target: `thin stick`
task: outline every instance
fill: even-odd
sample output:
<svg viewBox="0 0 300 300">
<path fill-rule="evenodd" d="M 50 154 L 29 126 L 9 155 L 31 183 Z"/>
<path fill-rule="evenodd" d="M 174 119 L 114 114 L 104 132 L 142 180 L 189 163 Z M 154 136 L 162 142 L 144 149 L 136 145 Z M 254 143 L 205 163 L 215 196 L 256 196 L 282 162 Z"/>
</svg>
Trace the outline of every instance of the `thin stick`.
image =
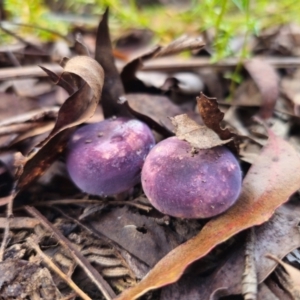
<svg viewBox="0 0 300 300">
<path fill-rule="evenodd" d="M 152 207 L 128 201 L 105 201 L 101 202 L 101 200 L 97 200 L 77 199 L 64 199 L 62 200 L 54 200 L 41 202 L 33 203 L 32 206 L 45 206 L 62 205 L 66 205 L 70 204 L 74 205 L 81 204 L 104 204 L 117 206 L 118 205 L 125 205 L 135 207 L 148 212 L 152 209 Z"/>
<path fill-rule="evenodd" d="M 77 264 L 81 266 L 87 275 L 103 294 L 106 299 L 110 300 L 117 296 L 108 284 L 103 278 L 84 256 L 80 253 L 60 231 L 55 227 L 38 211 L 33 207 L 25 206 L 25 210 L 31 215 L 39 220 L 40 220 L 42 226 L 43 226 L 49 231 L 53 233 L 58 241 L 64 248 L 68 250 Z"/>
<path fill-rule="evenodd" d="M 166 72 L 185 71 L 198 70 L 202 68 L 225 69 L 236 67 L 240 60 L 237 58 L 229 58 L 217 63 L 212 64 L 209 58 L 193 58 L 186 60 L 178 58 L 161 58 L 159 59 L 155 59 L 144 63 L 142 70 L 145 71 L 162 71 Z M 21 68 L 10 67 L 12 68 L 4 68 L 0 69 L 0 81 L 5 80 L 21 78 L 43 77 L 47 77 L 47 75 L 39 66 L 25 66 Z M 295 68 L 300 66 L 300 57 L 262 57 L 258 56 L 252 58 L 261 58 L 276 68 Z M 47 63 L 49 64 L 43 64 L 44 67 L 56 73 L 62 73 L 62 68 L 57 64 Z M 124 67 L 124 63 L 118 63 L 117 67 L 119 71 Z M 249 61 L 245 59 L 244 62 Z"/>
<path fill-rule="evenodd" d="M 35 25 L 22 23 L 16 23 L 12 22 L 9 24 L 15 25 L 13 26 L 26 27 L 36 29 L 41 31 L 45 31 L 57 36 L 63 39 L 67 42 L 69 43 L 73 43 L 73 41 L 64 35 L 56 31 L 52 30 L 48 28 L 43 27 Z"/>
<path fill-rule="evenodd" d="M 0 252 L 0 262 L 4 261 L 3 260 L 5 248 L 6 247 L 9 235 L 10 223 L 9 225 L 10 221 L 8 217 L 7 216 L 5 226 L 3 239 L 1 243 Z"/>
<path fill-rule="evenodd" d="M 48 123 L 49 122 L 32 122 L 30 123 L 13 124 L 1 127 L 0 128 L 0 136 L 10 135 L 11 134 L 22 133 L 30 130 L 34 128 L 40 127 Z"/>
<path fill-rule="evenodd" d="M 33 228 L 40 223 L 40 221 L 34 218 L 24 217 L 13 217 L 15 218 L 11 218 L 9 223 L 9 227 L 15 229 L 22 229 L 26 228 L 31 229 Z M 3 217 L 1 217 L 0 220 L 0 228 L 6 228 L 7 218 Z"/>
<path fill-rule="evenodd" d="M 0 206 L 3 206 L 8 204 L 10 200 L 10 197 L 12 196 L 8 196 L 6 197 L 0 198 Z"/>
<path fill-rule="evenodd" d="M 15 195 L 13 192 L 11 195 L 7 197 L 7 201 L 6 218 L 6 222 L 4 230 L 4 234 L 3 239 L 1 243 L 0 252 L 0 262 L 2 262 L 6 245 L 9 237 L 10 223 L 12 215 L 13 200 Z"/>
<path fill-rule="evenodd" d="M 46 254 L 43 253 L 39 246 L 33 239 L 34 238 L 27 238 L 27 242 L 30 247 L 31 248 L 35 250 L 36 252 L 51 269 L 62 279 L 83 299 L 86 300 L 93 300 L 85 293 L 75 284 L 71 278 L 70 278 L 59 269 Z"/>
</svg>

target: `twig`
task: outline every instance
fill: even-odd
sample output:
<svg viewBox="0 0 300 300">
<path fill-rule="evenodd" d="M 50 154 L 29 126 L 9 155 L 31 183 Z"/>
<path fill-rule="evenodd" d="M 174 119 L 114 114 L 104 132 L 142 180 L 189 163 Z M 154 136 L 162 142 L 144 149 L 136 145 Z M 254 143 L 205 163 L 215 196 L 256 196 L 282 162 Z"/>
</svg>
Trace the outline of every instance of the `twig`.
<svg viewBox="0 0 300 300">
<path fill-rule="evenodd" d="M 7 211 L 7 217 L 11 218 L 12 216 L 13 218 L 13 206 L 14 200 L 18 194 L 18 191 L 17 193 L 15 189 L 16 181 L 14 184 L 13 191 L 9 197 L 10 197 L 9 202 L 8 200 Z"/>
<path fill-rule="evenodd" d="M 10 223 L 10 219 L 7 217 L 5 221 L 6 222 L 5 224 L 3 240 L 2 239 L 0 250 L 0 262 L 4 261 L 3 260 L 5 248 L 7 244 L 7 242 L 9 235 L 10 224 L 8 223 Z"/>
<path fill-rule="evenodd" d="M 0 29 L 6 33 L 7 34 L 12 36 L 20 42 L 26 45 L 27 46 L 29 46 L 33 48 L 43 54 L 45 54 L 45 53 L 42 48 L 39 47 L 27 41 L 21 37 L 19 36 L 15 33 L 3 27 L 1 23 L 0 24 Z"/>
<path fill-rule="evenodd" d="M 53 233 L 58 241 L 64 248 L 69 250 L 70 253 L 78 265 L 80 265 L 83 269 L 87 275 L 103 294 L 106 299 L 110 300 L 117 296 L 108 284 L 92 265 L 90 263 L 70 242 L 60 231 L 56 228 L 38 211 L 33 207 L 25 206 L 25 210 L 31 215 L 39 220 L 40 220 L 42 226 L 43 226 L 49 231 Z"/>
<path fill-rule="evenodd" d="M 11 196 L 7 196 L 7 197 L 0 198 L 0 206 L 3 206 L 8 204 L 10 200 Z"/>
<path fill-rule="evenodd" d="M 0 252 L 0 262 L 4 260 L 3 259 L 5 248 L 7 244 L 7 239 L 8 241 L 9 235 L 10 223 L 12 215 L 13 200 L 15 195 L 13 192 L 11 195 L 3 199 L 7 201 L 7 205 L 5 222 L 4 234 L 3 239 L 1 243 Z"/>
<path fill-rule="evenodd" d="M 161 58 L 159 59 L 151 60 L 144 63 L 142 70 L 145 71 L 159 71 L 170 72 L 198 70 L 198 69 L 205 68 L 224 69 L 236 67 L 240 60 L 237 58 L 228 58 L 217 63 L 211 63 L 210 58 L 193 58 L 186 60 L 178 58 Z M 48 76 L 39 66 L 25 66 L 21 68 L 4 68 L 0 69 L 0 81 L 19 78 L 46 77 Z M 276 68 L 295 68 L 300 66 L 300 57 L 265 57 L 257 56 L 256 58 L 261 58 L 271 65 Z M 44 67 L 56 73 L 60 73 L 64 70 L 57 64 L 53 64 L 50 63 L 42 65 Z M 118 63 L 117 67 L 119 71 L 124 67 L 124 63 Z"/>
<path fill-rule="evenodd" d="M 65 199 L 61 200 L 54 200 L 41 202 L 33 203 L 32 206 L 45 206 L 62 205 L 66 205 L 70 204 L 74 205 L 81 204 L 102 204 L 118 206 L 119 205 L 125 205 L 135 207 L 142 210 L 149 212 L 152 208 L 152 207 L 129 201 L 105 201 L 97 200 L 77 199 Z"/>
<path fill-rule="evenodd" d="M 10 24 L 14 25 L 15 26 L 31 28 L 36 29 L 42 31 L 48 32 L 59 37 L 63 39 L 67 42 L 69 43 L 73 43 L 73 40 L 70 39 L 64 35 L 56 31 L 52 30 L 48 28 L 43 27 L 35 25 L 22 23 L 17 23 L 11 22 Z"/>
<path fill-rule="evenodd" d="M 16 229 L 33 228 L 40 223 L 40 221 L 34 218 L 24 217 L 15 217 L 10 220 L 10 222 L 9 227 L 12 228 Z M 1 219 L 0 217 L 0 228 L 6 228 L 7 218 L 2 217 Z"/>
<path fill-rule="evenodd" d="M 33 66 L 25 66 L 21 68 L 17 68 L 13 67 L 9 68 L 2 68 L 0 71 L 0 80 L 16 79 L 20 78 L 45 77 L 49 76 L 38 66 L 37 65 Z M 43 64 L 43 67 L 50 69 L 54 72 L 56 73 L 60 73 L 64 70 L 57 64 L 52 64 Z"/>
<path fill-rule="evenodd" d="M 87 300 L 93 300 L 85 293 L 75 284 L 71 278 L 70 278 L 59 269 L 46 254 L 44 254 L 37 243 L 30 237 L 31 238 L 27 238 L 27 242 L 30 247 L 30 248 L 34 249 L 37 253 L 50 268 L 61 278 L 79 295 L 82 299 Z"/>
<path fill-rule="evenodd" d="M 1 127 L 0 128 L 0 136 L 4 136 L 6 135 L 18 133 L 22 133 L 30 130 L 34 128 L 46 125 L 44 124 L 49 122 L 32 122 L 30 123 L 13 124 Z"/>
</svg>

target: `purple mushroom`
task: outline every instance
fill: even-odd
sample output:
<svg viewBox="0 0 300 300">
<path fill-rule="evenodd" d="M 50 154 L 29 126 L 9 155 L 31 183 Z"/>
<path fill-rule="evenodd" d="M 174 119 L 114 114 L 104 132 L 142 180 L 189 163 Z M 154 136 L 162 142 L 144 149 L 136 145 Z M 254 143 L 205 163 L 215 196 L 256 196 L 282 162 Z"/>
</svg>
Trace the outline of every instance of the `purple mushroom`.
<svg viewBox="0 0 300 300">
<path fill-rule="evenodd" d="M 239 163 L 230 150 L 223 146 L 216 147 L 205 150 L 200 150 L 196 153 L 192 154 L 192 148 L 188 142 L 180 140 L 176 137 L 171 137 L 157 144 L 150 152 L 145 161 L 142 172 L 142 185 L 145 193 L 149 200 L 156 209 L 165 214 L 177 217 L 186 218 L 208 218 L 219 214 L 225 211 L 236 202 L 241 191 L 242 175 Z"/>
<path fill-rule="evenodd" d="M 117 194 L 131 188 L 140 181 L 141 170 L 145 159 L 151 148 L 156 144 L 152 133 L 148 126 L 140 121 L 133 119 L 121 118 L 109 119 L 100 122 L 84 126 L 78 129 L 72 136 L 69 142 L 66 160 L 67 169 L 72 180 L 81 190 L 90 194 L 103 196 Z"/>
</svg>

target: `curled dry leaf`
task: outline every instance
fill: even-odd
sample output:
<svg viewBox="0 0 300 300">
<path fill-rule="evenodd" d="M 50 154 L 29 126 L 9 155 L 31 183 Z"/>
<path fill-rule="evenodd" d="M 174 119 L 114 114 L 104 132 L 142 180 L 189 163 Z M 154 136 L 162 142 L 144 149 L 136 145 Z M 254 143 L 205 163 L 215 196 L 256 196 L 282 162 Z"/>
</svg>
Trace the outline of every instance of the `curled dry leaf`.
<svg viewBox="0 0 300 300">
<path fill-rule="evenodd" d="M 68 93 L 70 95 L 71 95 L 75 92 L 75 88 L 66 80 L 65 80 L 63 76 L 59 76 L 55 73 L 48 69 L 42 66 L 39 67 L 48 75 L 52 82 L 59 86 L 60 86 L 65 89 Z"/>
<path fill-rule="evenodd" d="M 30 156 L 24 166 L 23 171 L 17 183 L 17 189 L 23 188 L 42 175 L 55 159 L 59 155 L 63 152 L 69 136 L 73 127 L 87 121 L 94 113 L 100 99 L 104 78 L 104 73 L 102 68 L 93 58 L 82 56 L 75 57 L 67 61 L 64 68 L 64 71 L 79 76 L 84 82 L 80 89 L 78 90 L 67 99 L 61 107 L 59 111 L 55 126 L 46 139 L 42 144 L 41 149 L 35 154 Z"/>
<path fill-rule="evenodd" d="M 197 97 L 197 104 L 199 112 L 202 118 L 204 123 L 207 127 L 211 129 L 219 135 L 220 139 L 224 140 L 228 140 L 235 136 L 234 135 L 234 134 L 229 131 L 229 129 L 222 129 L 220 125 L 220 123 L 223 119 L 225 114 L 221 112 L 218 106 L 218 104 L 216 98 L 210 98 L 206 96 L 202 93 L 200 93 L 200 97 Z"/>
<path fill-rule="evenodd" d="M 64 71 L 78 76 L 84 80 L 88 87 L 85 88 L 85 92 L 82 96 L 85 98 L 79 97 L 71 97 L 66 100 L 60 109 L 55 126 L 46 141 L 50 139 L 58 133 L 67 128 L 73 127 L 82 123 L 89 119 L 94 113 L 99 102 L 103 85 L 104 77 L 104 73 L 102 67 L 93 59 L 87 56 L 77 56 L 67 61 L 64 67 Z"/>
<path fill-rule="evenodd" d="M 185 141 L 189 142 L 192 147 L 198 149 L 208 149 L 228 143 L 232 139 L 226 140 L 221 140 L 217 133 L 205 126 L 201 126 L 191 119 L 185 114 L 181 114 L 170 119 L 175 127 L 175 133 L 178 138 Z"/>
<path fill-rule="evenodd" d="M 241 195 L 236 204 L 225 213 L 209 221 L 197 236 L 176 248 L 169 253 L 160 261 L 156 265 L 140 283 L 124 292 L 116 299 L 123 300 L 136 299 L 147 291 L 161 287 L 177 281 L 181 276 L 186 268 L 193 262 L 203 257 L 217 245 L 223 242 L 243 230 L 266 222 L 273 214 L 276 208 L 283 204 L 295 191 L 299 189 L 300 175 L 299 171 L 300 165 L 300 159 L 299 155 L 291 145 L 282 139 L 276 136 L 269 130 L 269 139 L 267 144 L 263 149 L 260 155 L 250 169 L 245 177 Z"/>
<path fill-rule="evenodd" d="M 262 59 L 256 58 L 248 61 L 243 64 L 247 70 L 256 84 L 261 94 L 262 98 L 262 102 L 261 107 L 259 112 L 259 116 L 264 119 L 267 119 L 271 117 L 273 113 L 277 99 L 279 95 L 279 78 L 275 70 L 269 63 Z"/>
</svg>

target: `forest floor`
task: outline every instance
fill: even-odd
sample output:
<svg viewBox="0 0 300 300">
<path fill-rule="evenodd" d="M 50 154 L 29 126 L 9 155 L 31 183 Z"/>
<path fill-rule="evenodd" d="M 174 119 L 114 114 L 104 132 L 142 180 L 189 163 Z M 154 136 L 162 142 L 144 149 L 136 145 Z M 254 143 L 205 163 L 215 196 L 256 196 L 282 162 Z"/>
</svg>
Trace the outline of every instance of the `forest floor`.
<svg viewBox="0 0 300 300">
<path fill-rule="evenodd" d="M 300 195 L 300 26 L 293 23 L 270 26 L 256 35 L 238 36 L 230 40 L 231 53 L 242 53 L 247 48 L 247 55 L 216 57 L 215 30 L 207 30 L 192 36 L 181 36 L 158 47 L 155 35 L 150 29 L 131 28 L 117 37 L 110 38 L 107 9 L 97 27 L 75 25 L 65 37 L 51 31 L 56 38 L 47 41 L 0 26 L 8 41 L 0 44 L 0 270 L 0 299 L 157 299 L 161 300 L 228 299 L 300 299 Z M 188 160 L 218 147 L 229 152 L 241 170 L 243 183 L 223 185 L 216 179 L 224 163 L 203 162 L 208 169 L 206 178 L 194 182 L 195 170 L 182 157 L 182 169 L 155 183 L 170 195 L 171 204 L 165 195 L 157 200 L 168 208 L 158 211 L 139 176 L 143 165 L 138 164 L 138 173 L 134 183 L 120 190 L 131 171 L 127 164 L 120 166 L 121 177 L 114 177 L 113 165 L 104 171 L 96 169 L 91 186 L 113 186 L 115 193 L 93 193 L 75 183 L 70 170 L 71 137 L 77 141 L 75 129 L 107 119 L 114 121 L 122 117 L 140 120 L 151 128 L 156 145 L 173 136 L 190 146 Z M 71 163 L 79 173 L 94 170 L 89 161 L 84 161 L 85 151 L 96 143 L 84 135 L 84 147 L 78 158 Z M 220 197 L 227 191 L 238 194 L 226 209 L 221 210 Z M 178 168 L 167 147 L 166 154 L 159 175 L 169 168 Z M 126 156 L 130 157 L 136 139 L 126 143 Z M 99 139 L 110 132 L 105 130 L 97 133 Z M 212 196 L 216 190 L 220 190 L 215 204 Z M 190 194 L 197 193 L 197 200 L 190 200 Z M 192 201 L 192 209 L 184 206 Z M 229 178 L 227 169 L 224 182 Z"/>
</svg>

